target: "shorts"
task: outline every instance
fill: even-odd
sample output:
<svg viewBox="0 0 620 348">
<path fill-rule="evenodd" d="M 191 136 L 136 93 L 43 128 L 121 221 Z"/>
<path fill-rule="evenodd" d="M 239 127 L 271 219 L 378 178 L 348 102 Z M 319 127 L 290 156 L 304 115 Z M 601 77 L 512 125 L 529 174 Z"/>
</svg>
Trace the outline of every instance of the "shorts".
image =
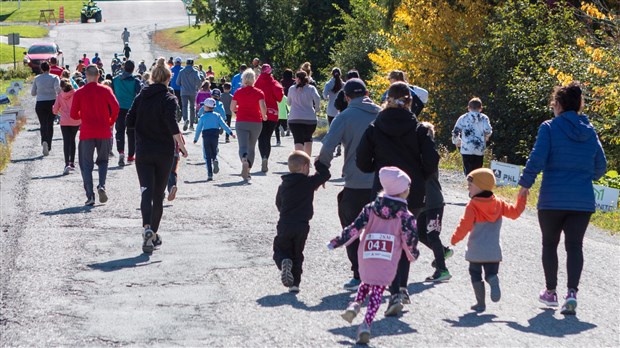
<svg viewBox="0 0 620 348">
<path fill-rule="evenodd" d="M 317 124 L 307 124 L 293 123 L 289 123 L 289 128 L 293 135 L 294 144 L 303 144 L 308 142 L 312 142 L 313 134 L 316 130 Z"/>
</svg>

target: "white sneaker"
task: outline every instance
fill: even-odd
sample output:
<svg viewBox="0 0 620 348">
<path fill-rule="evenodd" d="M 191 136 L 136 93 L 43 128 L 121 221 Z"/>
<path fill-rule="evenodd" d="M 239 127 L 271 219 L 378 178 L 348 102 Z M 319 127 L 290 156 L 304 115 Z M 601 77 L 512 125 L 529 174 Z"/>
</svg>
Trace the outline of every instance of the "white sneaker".
<svg viewBox="0 0 620 348">
<path fill-rule="evenodd" d="M 118 166 L 122 167 L 125 166 L 125 155 L 123 153 L 119 153 L 119 157 Z"/>
<path fill-rule="evenodd" d="M 268 160 L 267 158 L 263 158 L 262 161 L 261 171 L 266 173 L 267 171 L 268 173 Z"/>
<path fill-rule="evenodd" d="M 289 293 L 295 293 L 295 294 L 300 292 L 300 288 L 297 286 L 293 286 L 289 287 Z"/>
<path fill-rule="evenodd" d="M 70 173 L 71 169 L 71 167 L 67 165 L 67 167 L 66 165 L 63 171 L 63 175 L 68 175 Z"/>
<path fill-rule="evenodd" d="M 143 244 L 142 249 L 144 253 L 148 253 L 149 254 L 153 252 L 154 248 L 154 241 L 156 236 L 152 229 L 148 227 L 144 229 L 143 236 Z"/>
</svg>

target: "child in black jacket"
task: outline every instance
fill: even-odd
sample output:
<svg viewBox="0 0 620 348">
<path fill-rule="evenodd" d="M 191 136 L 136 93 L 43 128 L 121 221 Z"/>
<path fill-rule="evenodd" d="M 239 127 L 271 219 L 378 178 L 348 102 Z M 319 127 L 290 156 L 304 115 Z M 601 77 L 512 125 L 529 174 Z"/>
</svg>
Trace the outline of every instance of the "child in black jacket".
<svg viewBox="0 0 620 348">
<path fill-rule="evenodd" d="M 273 248 L 274 252 L 273 258 L 277 266 L 281 271 L 281 278 L 283 285 L 289 288 L 289 292 L 298 293 L 301 279 L 302 267 L 304 257 L 303 252 L 309 231 L 309 222 L 313 215 L 313 206 L 314 192 L 331 177 L 328 168 L 317 159 L 314 165 L 317 171 L 314 175 L 309 176 L 310 158 L 304 151 L 295 151 L 288 157 L 288 165 L 290 173 L 282 176 L 282 183 L 277 190 L 276 203 L 280 216 L 277 227 L 277 234 L 274 240 Z"/>
</svg>

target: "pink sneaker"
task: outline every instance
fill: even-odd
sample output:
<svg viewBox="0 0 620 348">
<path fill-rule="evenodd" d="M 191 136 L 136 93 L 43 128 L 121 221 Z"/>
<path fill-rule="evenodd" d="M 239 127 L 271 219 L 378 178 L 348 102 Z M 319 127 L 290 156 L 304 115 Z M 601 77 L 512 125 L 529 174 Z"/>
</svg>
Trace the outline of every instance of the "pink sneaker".
<svg viewBox="0 0 620 348">
<path fill-rule="evenodd" d="M 539 301 L 544 304 L 548 306 L 553 306 L 555 307 L 559 305 L 558 300 L 557 294 L 555 290 L 542 290 L 539 295 Z"/>
</svg>

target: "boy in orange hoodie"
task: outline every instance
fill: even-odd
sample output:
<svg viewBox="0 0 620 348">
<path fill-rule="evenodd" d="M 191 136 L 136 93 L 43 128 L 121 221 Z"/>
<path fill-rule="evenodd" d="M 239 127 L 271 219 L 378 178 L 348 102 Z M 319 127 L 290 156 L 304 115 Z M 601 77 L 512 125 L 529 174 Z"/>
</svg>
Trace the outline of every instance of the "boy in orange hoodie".
<svg viewBox="0 0 620 348">
<path fill-rule="evenodd" d="M 527 194 L 519 194 L 516 205 L 510 204 L 495 196 L 492 191 L 495 186 L 495 175 L 489 168 L 479 168 L 469 173 L 467 177 L 469 195 L 471 199 L 465 208 L 465 212 L 451 238 L 451 244 L 455 245 L 471 232 L 468 240 L 465 258 L 470 262 L 469 271 L 477 303 L 470 308 L 478 312 L 482 312 L 486 309 L 485 300 L 485 286 L 481 276 L 484 268 L 485 278 L 491 289 L 490 297 L 493 302 L 498 302 L 501 297 L 498 275 L 499 264 L 502 260 L 502 255 L 500 241 L 500 230 L 502 222 L 502 215 L 515 220 L 521 215 L 525 208 L 527 198 Z"/>
</svg>

